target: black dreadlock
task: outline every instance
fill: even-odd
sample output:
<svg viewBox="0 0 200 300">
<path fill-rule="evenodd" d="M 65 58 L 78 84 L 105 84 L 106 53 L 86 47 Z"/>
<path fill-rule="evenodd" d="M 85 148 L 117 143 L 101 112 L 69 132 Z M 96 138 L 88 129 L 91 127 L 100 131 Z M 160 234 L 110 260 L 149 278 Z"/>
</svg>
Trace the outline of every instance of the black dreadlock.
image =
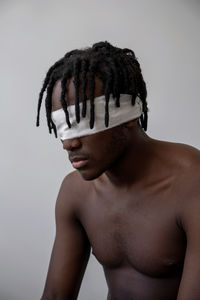
<svg viewBox="0 0 200 300">
<path fill-rule="evenodd" d="M 106 41 L 104 42 L 95 43 L 92 47 L 80 50 L 76 49 L 65 54 L 65 56 L 58 61 L 51 67 L 47 73 L 41 90 L 39 95 L 36 126 L 39 126 L 39 117 L 42 100 L 45 90 L 47 90 L 46 100 L 45 101 L 47 122 L 50 134 L 52 128 L 56 137 L 57 137 L 57 133 L 56 128 L 51 118 L 52 102 L 52 94 L 55 83 L 57 80 L 61 80 L 61 85 L 62 91 L 60 100 L 65 113 L 67 123 L 70 129 L 71 125 L 67 108 L 66 93 L 67 95 L 67 80 L 74 76 L 74 84 L 76 93 L 75 104 L 76 122 L 80 123 L 79 92 L 80 80 L 82 84 L 82 89 L 81 93 L 83 103 L 81 115 L 85 118 L 87 109 L 86 102 L 86 87 L 89 83 L 90 111 L 90 128 L 93 129 L 95 120 L 94 107 L 95 75 L 102 80 L 106 103 L 105 104 L 105 126 L 109 127 L 109 98 L 111 93 L 116 100 L 116 106 L 120 107 L 120 94 L 128 94 L 132 95 L 132 105 L 134 105 L 137 95 L 142 101 L 143 113 L 140 117 L 140 124 L 145 131 L 147 130 L 148 110 L 146 98 L 147 96 L 146 86 L 141 71 L 140 65 L 133 51 L 127 48 L 123 49 L 115 47 Z M 89 72 L 89 78 L 85 75 Z"/>
</svg>

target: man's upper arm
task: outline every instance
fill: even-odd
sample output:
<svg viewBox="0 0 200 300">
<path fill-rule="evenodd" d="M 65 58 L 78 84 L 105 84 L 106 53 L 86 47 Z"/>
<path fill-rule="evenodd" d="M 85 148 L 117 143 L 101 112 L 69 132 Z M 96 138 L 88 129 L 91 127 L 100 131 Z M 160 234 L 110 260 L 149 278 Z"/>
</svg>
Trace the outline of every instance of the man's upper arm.
<svg viewBox="0 0 200 300">
<path fill-rule="evenodd" d="M 75 187 L 77 183 L 74 180 L 73 174 L 66 176 L 61 185 L 59 193 L 57 198 L 55 211 L 56 219 L 56 235 L 50 261 L 44 292 L 41 300 L 52 300 L 56 299 L 63 300 L 72 300 L 77 298 L 82 280 L 89 257 L 90 253 L 90 245 L 86 234 L 83 228 L 77 219 L 75 213 L 77 202 L 77 195 L 75 195 Z"/>
<path fill-rule="evenodd" d="M 193 179 L 195 183 L 193 186 L 193 190 L 190 193 L 190 198 L 187 199 L 187 205 L 184 205 L 182 212 L 181 220 L 187 239 L 187 245 L 185 257 L 184 264 L 183 272 L 180 284 L 179 289 L 177 300 L 200 300 L 200 175 L 195 176 L 195 172 Z"/>
</svg>

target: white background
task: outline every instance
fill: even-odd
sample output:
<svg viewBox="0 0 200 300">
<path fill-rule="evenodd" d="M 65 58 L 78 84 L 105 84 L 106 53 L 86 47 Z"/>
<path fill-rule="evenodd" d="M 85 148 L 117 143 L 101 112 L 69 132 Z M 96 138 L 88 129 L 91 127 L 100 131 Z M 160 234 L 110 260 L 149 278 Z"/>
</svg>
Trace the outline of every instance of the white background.
<svg viewBox="0 0 200 300">
<path fill-rule="evenodd" d="M 59 140 L 48 134 L 44 106 L 41 112 L 41 127 L 35 128 L 38 95 L 45 75 L 49 67 L 67 52 L 75 48 L 90 46 L 95 42 L 107 40 L 114 45 L 133 49 L 141 64 L 148 91 L 149 117 L 148 134 L 154 138 L 185 143 L 200 148 L 199 132 L 200 122 L 199 118 L 200 108 L 199 96 L 200 92 L 200 2 L 191 0 L 143 0 L 59 1 L 22 1 L 0 0 L 0 68 L 1 72 L 0 85 L 1 108 L 0 112 L 1 138 L 0 156 L 1 164 L 0 240 L 0 300 L 39 300 L 43 289 L 55 233 L 54 208 L 61 181 L 72 169 L 67 159 L 67 153 L 63 150 Z M 91 254 L 79 296 L 79 300 L 99 300 L 106 299 L 107 288 L 102 268 Z"/>
</svg>

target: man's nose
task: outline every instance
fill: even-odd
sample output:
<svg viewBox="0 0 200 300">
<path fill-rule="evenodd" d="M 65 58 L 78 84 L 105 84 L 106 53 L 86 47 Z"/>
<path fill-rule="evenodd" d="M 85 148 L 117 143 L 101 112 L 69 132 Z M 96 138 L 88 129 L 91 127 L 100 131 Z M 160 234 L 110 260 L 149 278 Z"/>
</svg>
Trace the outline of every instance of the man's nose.
<svg viewBox="0 0 200 300">
<path fill-rule="evenodd" d="M 63 145 L 63 149 L 69 151 L 76 149 L 81 147 L 81 142 L 79 138 L 74 138 L 72 139 L 68 139 L 62 140 Z"/>
</svg>

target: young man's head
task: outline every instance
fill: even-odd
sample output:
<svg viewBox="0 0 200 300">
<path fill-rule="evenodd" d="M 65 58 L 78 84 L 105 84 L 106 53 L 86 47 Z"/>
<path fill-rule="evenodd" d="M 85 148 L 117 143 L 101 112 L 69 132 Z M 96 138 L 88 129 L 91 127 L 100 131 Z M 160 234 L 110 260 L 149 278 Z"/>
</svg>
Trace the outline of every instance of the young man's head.
<svg viewBox="0 0 200 300">
<path fill-rule="evenodd" d="M 69 157 L 71 161 L 81 159 L 88 159 L 88 163 L 74 163 L 74 166 L 78 168 L 85 179 L 93 179 L 109 168 L 124 151 L 127 146 L 127 137 L 124 125 L 129 121 L 134 120 L 132 124 L 139 120 L 140 125 L 146 132 L 147 126 L 147 113 L 148 111 L 146 99 L 147 94 L 146 90 L 146 86 L 142 76 L 140 66 L 132 50 L 128 49 L 121 49 L 113 46 L 107 42 L 95 43 L 91 48 L 76 50 L 69 52 L 52 66 L 47 73 L 43 86 L 41 90 L 38 103 L 37 126 L 39 126 L 39 116 L 43 95 L 47 88 L 47 93 L 45 102 L 47 121 L 50 134 L 53 128 L 55 136 L 59 136 L 63 143 L 63 147 L 69 152 Z"/>
</svg>

